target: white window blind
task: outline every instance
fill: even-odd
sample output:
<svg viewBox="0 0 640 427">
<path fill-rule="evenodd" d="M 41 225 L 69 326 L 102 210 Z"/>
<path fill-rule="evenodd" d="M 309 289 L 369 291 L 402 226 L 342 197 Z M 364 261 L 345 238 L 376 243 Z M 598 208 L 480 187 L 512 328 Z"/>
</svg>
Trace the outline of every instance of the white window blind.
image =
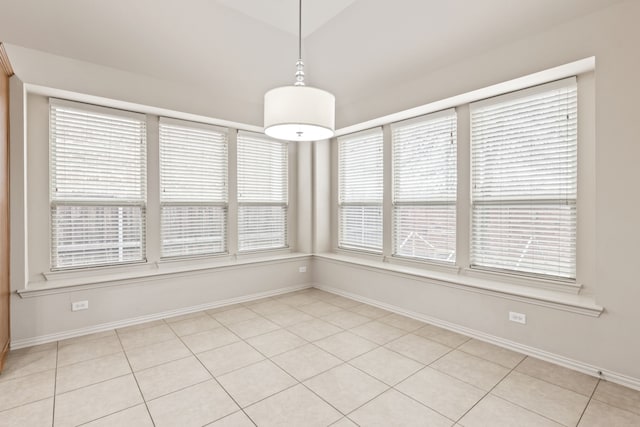
<svg viewBox="0 0 640 427">
<path fill-rule="evenodd" d="M 455 109 L 445 111 L 398 123 L 392 124 L 393 162 L 393 254 L 397 256 L 451 262 L 455 262 L 456 238 L 457 136 L 456 131 L 457 123 Z"/>
<path fill-rule="evenodd" d="M 50 199 L 51 221 L 51 268 L 56 269 L 106 265 L 143 261 L 145 257 L 146 154 L 146 124 L 144 115 L 51 99 L 50 105 Z"/>
<path fill-rule="evenodd" d="M 178 257 L 221 253 L 226 252 L 227 206 L 227 130 L 213 126 L 160 118 L 160 191 L 161 213 L 161 257 Z"/>
<path fill-rule="evenodd" d="M 362 250 L 378 253 L 382 252 L 382 231 L 383 175 L 383 136 L 381 128 L 377 128 L 338 138 L 339 152 L 338 169 L 339 181 L 339 248 Z"/>
<path fill-rule="evenodd" d="M 577 128 L 577 94 L 575 77 L 539 87 L 472 104 L 471 109 L 472 155 L 472 241 L 471 250 L 472 264 L 476 266 L 575 279 L 576 263 Z"/>
<path fill-rule="evenodd" d="M 288 146 L 286 142 L 277 141 L 260 134 L 242 131 L 238 133 L 237 144 L 238 232 L 238 251 L 249 251 L 284 248 L 288 246 L 287 233 L 288 186 Z"/>
</svg>

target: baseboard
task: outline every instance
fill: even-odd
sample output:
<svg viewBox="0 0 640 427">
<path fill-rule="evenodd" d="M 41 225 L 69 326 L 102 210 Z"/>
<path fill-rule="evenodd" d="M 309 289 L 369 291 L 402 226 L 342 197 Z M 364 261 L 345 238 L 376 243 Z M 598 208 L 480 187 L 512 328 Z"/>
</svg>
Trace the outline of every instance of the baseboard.
<svg viewBox="0 0 640 427">
<path fill-rule="evenodd" d="M 312 287 L 371 305 L 452 331 L 511 350 L 530 356 L 599 378 L 640 391 L 640 379 L 632 377 L 549 352 L 499 337 L 422 314 L 407 310 L 400 307 L 388 304 L 382 302 L 318 283 L 314 283 Z"/>
<path fill-rule="evenodd" d="M 87 327 L 72 330 L 11 341 L 10 349 L 17 349 L 76 337 L 144 323 L 156 320 L 178 316 L 195 312 L 212 309 L 234 304 L 241 303 L 313 287 L 311 284 L 304 284 L 295 286 L 277 289 L 209 303 L 151 314 L 128 319 L 105 323 Z"/>
</svg>

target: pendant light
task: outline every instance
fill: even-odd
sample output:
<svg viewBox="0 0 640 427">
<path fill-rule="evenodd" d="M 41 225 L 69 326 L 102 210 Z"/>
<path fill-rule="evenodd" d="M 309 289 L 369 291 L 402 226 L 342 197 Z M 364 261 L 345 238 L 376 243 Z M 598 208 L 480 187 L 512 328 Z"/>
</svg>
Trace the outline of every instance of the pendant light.
<svg viewBox="0 0 640 427">
<path fill-rule="evenodd" d="M 295 83 L 291 86 L 286 86 L 273 89 L 266 93 L 264 99 L 264 131 L 266 135 L 276 139 L 291 141 L 313 141 L 327 139 L 334 135 L 335 123 L 335 96 L 327 91 L 305 85 L 304 64 L 302 60 L 302 0 L 299 0 L 299 16 L 298 59 L 296 63 Z"/>
</svg>

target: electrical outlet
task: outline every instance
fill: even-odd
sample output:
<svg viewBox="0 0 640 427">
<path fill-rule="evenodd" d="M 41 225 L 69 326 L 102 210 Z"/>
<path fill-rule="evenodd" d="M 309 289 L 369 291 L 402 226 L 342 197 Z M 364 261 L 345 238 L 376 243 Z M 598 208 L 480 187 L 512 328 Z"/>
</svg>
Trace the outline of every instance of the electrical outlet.
<svg viewBox="0 0 640 427">
<path fill-rule="evenodd" d="M 524 324 L 526 324 L 526 315 L 522 313 L 513 312 L 509 312 L 509 320 L 513 322 Z"/>
<path fill-rule="evenodd" d="M 74 311 L 87 310 L 89 307 L 88 300 L 85 300 L 81 301 L 76 301 L 71 303 L 71 310 Z"/>
<path fill-rule="evenodd" d="M 307 267 L 305 266 L 300 266 L 299 269 L 299 273 L 306 273 L 307 271 Z"/>
</svg>

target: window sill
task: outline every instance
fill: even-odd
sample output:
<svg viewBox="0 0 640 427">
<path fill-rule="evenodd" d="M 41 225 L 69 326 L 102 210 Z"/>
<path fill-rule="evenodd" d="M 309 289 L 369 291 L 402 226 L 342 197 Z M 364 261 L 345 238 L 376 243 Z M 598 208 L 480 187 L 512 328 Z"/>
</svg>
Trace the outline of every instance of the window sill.
<svg viewBox="0 0 640 427">
<path fill-rule="evenodd" d="M 422 260 L 414 258 L 396 256 L 392 256 L 383 258 L 383 262 L 390 264 L 418 269 L 422 271 L 442 272 L 457 275 L 461 269 L 453 263 L 440 262 L 433 260 Z"/>
<path fill-rule="evenodd" d="M 190 275 L 207 273 L 212 270 L 241 268 L 251 265 L 286 262 L 291 260 L 309 258 L 310 254 L 277 251 L 266 254 L 246 256 L 241 255 L 237 256 L 223 255 L 214 257 L 176 260 L 167 260 L 122 266 L 92 268 L 70 271 L 59 271 L 43 273 L 46 280 L 42 282 L 30 282 L 26 288 L 17 291 L 18 295 L 22 298 L 69 292 L 80 290 L 153 281 L 159 277 L 171 275 Z"/>
<path fill-rule="evenodd" d="M 543 289 L 534 284 L 527 286 L 520 283 L 507 283 L 496 278 L 492 279 L 468 276 L 463 274 L 467 271 L 463 269 L 460 273 L 430 270 L 405 265 L 393 264 L 386 262 L 333 253 L 314 254 L 315 258 L 342 264 L 355 265 L 362 268 L 377 271 L 382 271 L 403 277 L 426 279 L 432 283 L 464 290 L 523 302 L 594 317 L 599 317 L 605 309 L 601 306 L 597 305 L 592 297 L 549 289 Z"/>
</svg>

